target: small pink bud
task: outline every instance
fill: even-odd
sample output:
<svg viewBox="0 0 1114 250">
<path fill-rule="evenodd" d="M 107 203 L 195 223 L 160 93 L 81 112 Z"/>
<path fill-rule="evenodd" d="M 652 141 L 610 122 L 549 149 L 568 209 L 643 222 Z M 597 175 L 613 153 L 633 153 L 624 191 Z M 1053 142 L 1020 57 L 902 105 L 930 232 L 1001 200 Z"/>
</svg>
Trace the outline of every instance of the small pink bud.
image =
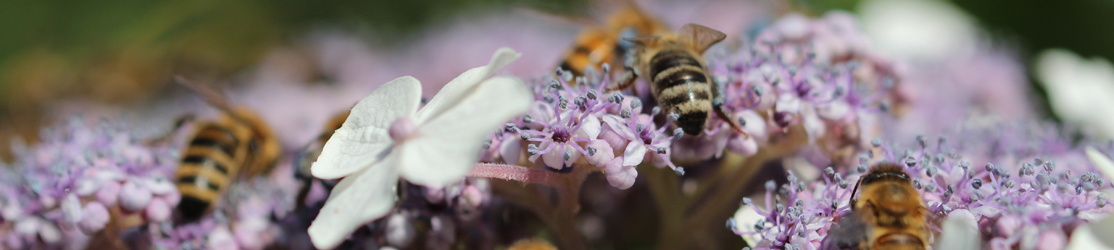
<svg viewBox="0 0 1114 250">
<path fill-rule="evenodd" d="M 78 223 L 78 227 L 87 235 L 91 235 L 104 228 L 110 218 L 109 212 L 103 204 L 96 202 L 89 202 L 82 211 L 82 220 Z"/>
<path fill-rule="evenodd" d="M 145 210 L 145 214 L 148 220 L 152 222 L 157 222 L 166 221 L 170 216 L 171 212 L 171 208 L 166 202 L 161 199 L 152 199 L 148 204 Z"/>
<path fill-rule="evenodd" d="M 416 128 L 416 126 L 410 118 L 404 117 L 398 117 L 390 126 L 388 130 L 389 135 L 395 142 L 399 142 L 403 141 L 413 133 Z"/>
<path fill-rule="evenodd" d="M 594 140 L 586 144 L 586 147 L 591 148 L 587 151 L 594 154 L 586 156 L 586 161 L 590 164 L 597 167 L 602 167 L 608 163 L 615 158 L 614 151 L 608 142 L 601 140 Z"/>
<path fill-rule="evenodd" d="M 445 193 L 443 188 L 425 188 L 425 197 L 427 201 L 433 204 L 440 204 L 444 202 L 445 197 Z"/>
<path fill-rule="evenodd" d="M 749 137 L 744 139 L 742 136 L 734 136 L 728 140 L 727 147 L 731 152 L 744 156 L 752 156 L 756 154 L 758 149 L 757 143 L 753 137 Z"/>
<path fill-rule="evenodd" d="M 166 204 L 172 207 L 177 206 L 181 199 L 181 196 L 179 192 L 175 191 L 168 193 L 167 194 L 156 197 L 157 199 L 161 199 L 166 202 Z"/>
<path fill-rule="evenodd" d="M 1015 216 L 1009 215 L 1004 216 L 1000 217 L 996 224 L 998 229 L 1000 233 L 1002 233 L 1004 237 L 1009 237 L 1015 233 L 1020 229 L 1022 223 L 1020 219 Z"/>
<path fill-rule="evenodd" d="M 267 221 L 263 219 L 250 219 L 248 220 L 242 221 L 235 226 L 234 230 L 234 235 L 240 246 L 245 249 L 263 249 L 267 244 L 271 237 L 268 237 L 265 231 L 268 225 Z"/>
<path fill-rule="evenodd" d="M 119 199 L 121 207 L 128 211 L 134 212 L 141 211 L 146 208 L 148 203 L 152 200 L 152 193 L 141 185 L 133 181 L 127 181 L 121 188 L 119 195 Z"/>
<path fill-rule="evenodd" d="M 239 247 L 233 235 L 227 228 L 223 227 L 218 227 L 208 234 L 207 245 L 208 249 L 225 250 L 239 250 Z"/>
<path fill-rule="evenodd" d="M 75 193 L 68 193 L 63 199 L 61 205 L 63 220 L 69 223 L 76 223 L 82 220 L 82 211 L 81 202 Z"/>
<path fill-rule="evenodd" d="M 54 198 L 49 196 L 41 196 L 39 199 L 40 203 L 43 207 L 45 209 L 51 209 L 55 208 L 58 204 L 58 200 Z"/>
<path fill-rule="evenodd" d="M 1039 241 L 1034 249 L 1041 250 L 1048 250 L 1063 249 L 1067 241 L 1062 233 L 1052 230 L 1042 232 L 1039 236 Z"/>
<path fill-rule="evenodd" d="M 117 203 L 121 186 L 120 182 L 112 181 L 107 181 L 101 185 L 99 189 L 96 193 L 96 200 L 107 206 L 113 206 Z"/>
<path fill-rule="evenodd" d="M 43 242 L 49 244 L 56 244 L 60 242 L 63 238 L 63 234 L 61 230 L 57 226 L 52 223 L 42 223 L 42 224 L 38 233 Z"/>
<path fill-rule="evenodd" d="M 604 172 L 609 183 L 614 187 L 625 190 L 632 186 L 637 176 L 637 171 L 635 170 L 635 166 L 624 166 L 623 161 L 624 157 L 620 156 L 615 158 L 605 166 Z"/>
<path fill-rule="evenodd" d="M 412 224 L 405 215 L 396 213 L 391 215 L 387 220 L 385 235 L 388 245 L 402 248 L 406 248 L 413 242 L 416 237 L 416 232 Z"/>
<path fill-rule="evenodd" d="M 626 146 L 629 141 L 620 136 L 619 134 L 611 129 L 607 126 L 604 126 L 603 132 L 601 132 L 599 139 L 603 141 L 608 143 L 608 145 L 613 149 L 620 148 L 626 148 Z"/>
</svg>

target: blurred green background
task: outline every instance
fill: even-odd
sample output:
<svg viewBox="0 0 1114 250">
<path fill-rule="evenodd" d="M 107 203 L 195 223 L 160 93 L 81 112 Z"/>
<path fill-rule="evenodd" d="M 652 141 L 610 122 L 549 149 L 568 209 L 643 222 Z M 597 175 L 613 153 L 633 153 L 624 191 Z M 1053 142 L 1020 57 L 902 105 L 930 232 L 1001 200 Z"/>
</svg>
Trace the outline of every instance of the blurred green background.
<svg viewBox="0 0 1114 250">
<path fill-rule="evenodd" d="M 176 0 L 164 1 L 137 0 L 84 2 L 78 1 L 41 0 L 37 1 L 0 1 L 0 140 L 19 134 L 34 134 L 43 118 L 41 111 L 46 104 L 56 99 L 79 97 L 107 103 L 125 103 L 147 98 L 159 91 L 172 73 L 226 77 L 256 63 L 268 48 L 288 41 L 316 27 L 339 27 L 368 34 L 367 40 L 381 47 L 403 46 L 416 31 L 451 20 L 460 13 L 521 7 L 560 13 L 585 13 L 591 4 L 586 0 L 493 0 L 313 1 L 267 0 L 223 1 L 209 0 L 187 1 Z M 1114 57 L 1114 1 L 1102 0 L 1049 1 L 1045 0 L 951 0 L 955 4 L 974 16 L 978 23 L 992 35 L 994 40 L 1012 44 L 1018 49 L 1024 63 L 1036 52 L 1055 47 L 1065 48 L 1085 56 Z M 855 10 L 858 0 L 785 0 L 780 6 L 815 15 L 834 9 Z M 0 143 L 0 152 L 7 153 L 7 143 Z M 1042 91 L 1033 85 L 1038 94 Z"/>
</svg>

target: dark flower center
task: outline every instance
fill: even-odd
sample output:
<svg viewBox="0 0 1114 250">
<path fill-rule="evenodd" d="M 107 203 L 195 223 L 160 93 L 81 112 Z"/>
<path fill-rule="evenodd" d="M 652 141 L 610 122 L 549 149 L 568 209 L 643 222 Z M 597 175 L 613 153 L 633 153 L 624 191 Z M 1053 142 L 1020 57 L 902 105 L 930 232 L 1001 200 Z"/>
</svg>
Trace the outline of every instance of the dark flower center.
<svg viewBox="0 0 1114 250">
<path fill-rule="evenodd" d="M 567 127 L 563 126 L 558 126 L 553 129 L 553 131 L 552 140 L 556 142 L 568 142 L 571 138 L 571 133 L 569 132 Z"/>
</svg>

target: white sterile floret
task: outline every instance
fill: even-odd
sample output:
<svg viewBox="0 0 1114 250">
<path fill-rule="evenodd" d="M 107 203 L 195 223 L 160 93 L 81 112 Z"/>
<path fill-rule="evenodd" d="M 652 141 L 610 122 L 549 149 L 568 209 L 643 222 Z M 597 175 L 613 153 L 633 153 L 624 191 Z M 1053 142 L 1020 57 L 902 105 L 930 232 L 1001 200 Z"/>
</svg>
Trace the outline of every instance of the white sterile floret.
<svg viewBox="0 0 1114 250">
<path fill-rule="evenodd" d="M 315 247 L 326 249 L 336 247 L 357 228 L 385 215 L 393 208 L 397 180 L 400 176 L 412 183 L 433 187 L 442 187 L 457 181 L 466 176 L 480 156 L 484 141 L 490 137 L 492 131 L 502 126 L 509 120 L 526 112 L 533 97 L 531 91 L 517 77 L 491 76 L 521 55 L 510 49 L 498 49 L 487 66 L 470 69 L 448 83 L 420 111 L 421 87 L 419 81 L 408 76 L 398 78 L 387 83 L 357 103 L 346 121 L 325 144 L 321 154 L 310 170 L 315 177 L 325 179 L 343 178 L 332 191 L 320 213 L 308 230 Z"/>
</svg>

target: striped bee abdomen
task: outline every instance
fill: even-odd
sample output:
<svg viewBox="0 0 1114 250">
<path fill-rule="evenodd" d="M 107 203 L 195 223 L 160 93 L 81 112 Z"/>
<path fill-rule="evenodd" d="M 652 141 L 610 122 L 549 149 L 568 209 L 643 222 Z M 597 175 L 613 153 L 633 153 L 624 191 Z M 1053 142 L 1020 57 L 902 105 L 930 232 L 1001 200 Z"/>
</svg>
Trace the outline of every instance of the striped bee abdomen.
<svg viewBox="0 0 1114 250">
<path fill-rule="evenodd" d="M 691 52 L 680 50 L 664 50 L 654 55 L 650 61 L 650 73 L 654 93 L 664 111 L 679 114 L 677 124 L 687 135 L 698 135 L 702 132 L 711 109 L 712 90 L 705 72 L 704 68 L 697 58 Z"/>
<path fill-rule="evenodd" d="M 238 172 L 241 163 L 237 159 L 237 153 L 242 153 L 240 141 L 232 131 L 214 124 L 208 124 L 201 127 L 191 140 L 183 155 L 181 164 L 176 172 L 176 185 L 182 197 L 177 207 L 177 211 L 185 221 L 196 221 L 206 214 L 219 199 Z"/>
</svg>

